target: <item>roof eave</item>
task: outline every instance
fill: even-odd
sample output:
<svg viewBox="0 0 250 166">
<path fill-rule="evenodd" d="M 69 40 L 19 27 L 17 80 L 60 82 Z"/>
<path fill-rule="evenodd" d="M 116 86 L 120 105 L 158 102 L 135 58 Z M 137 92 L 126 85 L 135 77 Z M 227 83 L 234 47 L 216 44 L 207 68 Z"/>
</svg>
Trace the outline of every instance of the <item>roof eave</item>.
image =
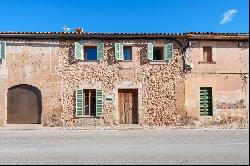
<svg viewBox="0 0 250 166">
<path fill-rule="evenodd" d="M 202 34 L 202 35 L 191 34 L 187 34 L 187 39 L 192 40 L 214 40 L 229 41 L 249 41 L 249 35 L 206 35 Z"/>
<path fill-rule="evenodd" d="M 145 39 L 152 38 L 150 39 L 158 38 L 156 39 L 160 38 L 164 39 L 165 38 L 185 38 L 185 35 L 163 35 L 149 34 L 151 35 L 145 34 L 132 34 L 134 35 L 126 34 L 77 34 L 73 33 L 65 34 L 42 34 L 36 33 L 38 34 L 0 34 L 0 38 L 23 38 L 42 39 L 94 39 L 92 38 L 97 39 L 128 39 L 145 38 Z"/>
</svg>

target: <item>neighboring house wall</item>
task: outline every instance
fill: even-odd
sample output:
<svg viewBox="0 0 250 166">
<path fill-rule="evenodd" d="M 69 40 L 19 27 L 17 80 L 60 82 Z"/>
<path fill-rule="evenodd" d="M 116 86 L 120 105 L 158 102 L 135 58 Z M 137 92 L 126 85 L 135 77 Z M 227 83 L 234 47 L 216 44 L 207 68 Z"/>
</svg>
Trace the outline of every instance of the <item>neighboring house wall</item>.
<svg viewBox="0 0 250 166">
<path fill-rule="evenodd" d="M 239 41 L 195 41 L 191 41 L 191 45 L 186 53 L 186 61 L 193 64 L 193 68 L 186 74 L 185 83 L 185 105 L 189 116 L 201 118 L 208 118 L 200 115 L 200 87 L 212 87 L 213 107 L 213 114 L 212 123 L 223 123 L 228 124 L 236 122 L 238 126 L 245 127 L 248 123 L 249 101 L 249 44 L 245 47 L 239 47 Z M 214 63 L 203 63 L 203 46 L 212 46 L 212 56 Z"/>
<path fill-rule="evenodd" d="M 41 91 L 42 99 L 42 115 L 41 120 L 44 125 L 48 123 L 53 123 L 49 120 L 55 111 L 62 111 L 62 101 L 60 96 L 62 79 L 61 75 L 57 73 L 57 71 L 59 64 L 59 41 L 37 40 L 3 40 L 7 42 L 6 47 L 6 59 L 0 60 L 0 127 L 7 123 L 7 97 L 8 89 L 21 84 L 25 84 L 33 86 L 37 88 Z"/>
</svg>

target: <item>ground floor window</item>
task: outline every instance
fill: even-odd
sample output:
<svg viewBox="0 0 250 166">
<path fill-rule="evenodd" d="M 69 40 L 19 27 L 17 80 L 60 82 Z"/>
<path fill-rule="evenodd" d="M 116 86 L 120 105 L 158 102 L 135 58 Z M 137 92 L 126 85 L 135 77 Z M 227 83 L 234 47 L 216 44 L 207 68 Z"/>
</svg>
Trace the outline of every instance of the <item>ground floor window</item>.
<svg viewBox="0 0 250 166">
<path fill-rule="evenodd" d="M 91 116 L 101 117 L 102 116 L 103 102 L 103 93 L 101 89 L 76 89 L 76 93 L 75 91 L 76 97 L 76 117 L 80 117 Z"/>
<path fill-rule="evenodd" d="M 84 90 L 85 98 L 85 107 L 84 105 L 85 110 L 84 111 L 84 115 L 89 116 L 95 116 L 96 114 L 96 90 L 92 90 L 88 89 L 89 90 Z"/>
<path fill-rule="evenodd" d="M 201 87 L 200 90 L 200 115 L 204 116 L 208 115 L 206 116 L 212 116 L 213 114 L 213 112 L 212 107 L 213 109 L 212 102 L 212 88 L 210 87 Z"/>
</svg>

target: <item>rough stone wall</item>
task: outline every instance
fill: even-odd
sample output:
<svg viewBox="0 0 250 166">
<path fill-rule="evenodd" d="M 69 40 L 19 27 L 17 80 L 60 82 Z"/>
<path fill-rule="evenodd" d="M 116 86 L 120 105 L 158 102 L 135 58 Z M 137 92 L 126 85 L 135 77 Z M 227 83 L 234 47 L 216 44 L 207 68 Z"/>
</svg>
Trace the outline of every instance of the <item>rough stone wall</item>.
<svg viewBox="0 0 250 166">
<path fill-rule="evenodd" d="M 222 125 L 244 127 L 244 128 L 248 126 L 249 102 L 249 46 L 246 48 L 242 48 L 238 47 L 239 42 L 234 42 L 192 41 L 192 46 L 186 51 L 187 61 L 193 64 L 194 68 L 185 75 L 185 105 L 189 116 L 199 118 L 201 124 L 204 123 L 216 125 Z M 212 87 L 213 101 L 213 117 L 201 117 L 199 107 L 200 87 Z M 203 46 L 213 46 L 213 59 L 215 63 L 209 64 L 200 63 L 203 57 Z"/>
<path fill-rule="evenodd" d="M 119 117 L 118 112 L 118 89 L 138 89 L 139 123 L 145 125 L 173 125 L 177 122 L 179 117 L 178 112 L 183 111 L 184 96 L 183 65 L 182 56 L 180 52 L 180 47 L 176 42 L 174 45 L 175 57 L 173 61 L 167 63 L 162 61 L 160 64 L 149 64 L 147 57 L 147 41 L 143 40 L 120 41 L 126 43 L 133 43 L 133 58 L 132 62 L 119 62 L 114 59 L 114 43 L 119 41 L 109 40 L 99 41 L 95 41 L 84 41 L 86 45 L 94 45 L 99 42 L 105 43 L 104 60 L 101 62 L 80 62 L 73 59 L 74 45 L 73 41 L 60 41 L 60 71 L 62 75 L 63 82 L 62 87 L 63 109 L 62 120 L 64 126 L 90 126 L 117 125 Z M 101 88 L 105 94 L 111 95 L 113 98 L 113 102 L 104 102 L 103 118 L 75 118 L 75 97 L 74 92 L 77 87 L 85 89 L 92 89 Z M 174 41 L 155 40 L 151 42 L 161 45 Z"/>
<path fill-rule="evenodd" d="M 37 87 L 41 91 L 42 95 L 42 116 L 41 120 L 43 125 L 58 125 L 58 119 L 56 123 L 54 113 L 55 112 L 62 111 L 62 103 L 60 95 L 61 91 L 61 82 L 62 78 L 60 74 L 56 73 L 59 66 L 59 56 L 58 58 L 59 45 L 58 41 L 36 40 L 5 40 L 7 43 L 6 51 L 7 53 L 6 58 L 0 62 L 0 126 L 4 126 L 7 121 L 7 95 L 8 89 L 16 85 L 25 84 L 31 85 Z"/>
</svg>

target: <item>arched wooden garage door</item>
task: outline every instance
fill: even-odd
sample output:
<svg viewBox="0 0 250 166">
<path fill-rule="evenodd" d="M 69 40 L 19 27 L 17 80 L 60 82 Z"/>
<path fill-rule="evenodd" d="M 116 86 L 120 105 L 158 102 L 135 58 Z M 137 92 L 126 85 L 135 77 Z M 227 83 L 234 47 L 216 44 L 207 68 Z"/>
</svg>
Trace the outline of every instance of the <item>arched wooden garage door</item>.
<svg viewBox="0 0 250 166">
<path fill-rule="evenodd" d="M 28 85 L 18 85 L 13 87 L 8 90 L 7 99 L 7 123 L 10 124 L 39 124 L 41 123 L 42 103 L 41 98 L 41 94 L 40 90 L 35 87 Z"/>
</svg>

